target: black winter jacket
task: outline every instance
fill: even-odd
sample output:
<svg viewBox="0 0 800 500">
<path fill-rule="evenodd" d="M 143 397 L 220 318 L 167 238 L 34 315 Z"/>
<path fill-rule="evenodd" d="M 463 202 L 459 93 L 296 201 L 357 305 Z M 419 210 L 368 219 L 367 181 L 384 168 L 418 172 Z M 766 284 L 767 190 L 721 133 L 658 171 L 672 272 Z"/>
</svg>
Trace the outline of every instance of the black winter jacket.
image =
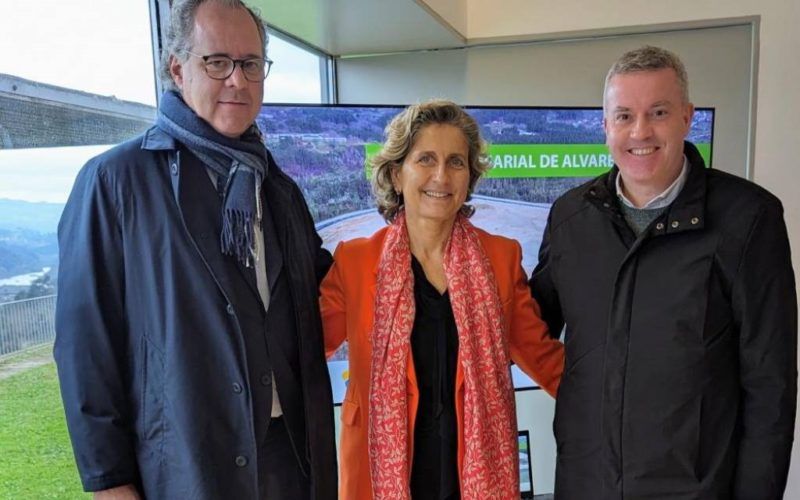
<svg viewBox="0 0 800 500">
<path fill-rule="evenodd" d="M 705 167 L 695 147 L 687 142 L 684 150 L 690 164 L 687 182 L 674 203 L 637 238 L 627 225 L 619 209 L 615 187 L 616 169 L 561 196 L 552 207 L 539 256 L 530 284 L 552 332 L 564 332 L 566 364 L 557 399 L 554 427 L 557 445 L 556 500 L 673 499 L 765 500 L 781 498 L 787 477 L 795 421 L 797 302 L 787 234 L 780 201 L 754 183 Z"/>
</svg>

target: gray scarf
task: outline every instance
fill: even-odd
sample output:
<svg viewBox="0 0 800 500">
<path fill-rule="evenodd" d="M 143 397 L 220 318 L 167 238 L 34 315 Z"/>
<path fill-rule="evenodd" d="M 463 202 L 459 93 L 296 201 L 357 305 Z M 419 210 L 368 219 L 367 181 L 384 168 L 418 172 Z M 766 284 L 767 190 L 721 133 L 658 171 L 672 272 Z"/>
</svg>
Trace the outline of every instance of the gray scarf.
<svg viewBox="0 0 800 500">
<path fill-rule="evenodd" d="M 176 91 L 168 91 L 163 95 L 159 106 L 156 126 L 175 139 L 182 143 L 224 182 L 222 210 L 221 250 L 223 254 L 235 256 L 244 266 L 251 267 L 258 257 L 255 237 L 256 223 L 260 229 L 262 213 L 260 194 L 261 185 L 268 172 L 269 157 L 258 128 L 254 124 L 238 139 L 229 138 L 217 132 L 188 106 Z"/>
</svg>

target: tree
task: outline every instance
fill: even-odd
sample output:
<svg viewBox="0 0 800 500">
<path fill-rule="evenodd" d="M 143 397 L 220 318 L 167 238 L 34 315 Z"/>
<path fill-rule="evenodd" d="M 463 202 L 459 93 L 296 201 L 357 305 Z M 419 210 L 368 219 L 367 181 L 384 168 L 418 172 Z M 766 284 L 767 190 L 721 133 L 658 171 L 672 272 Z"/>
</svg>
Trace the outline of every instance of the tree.
<svg viewBox="0 0 800 500">
<path fill-rule="evenodd" d="M 48 295 L 52 295 L 56 293 L 54 284 L 51 281 L 51 277 L 50 273 L 46 273 L 32 282 L 28 289 L 19 292 L 15 295 L 14 300 L 25 300 Z"/>
</svg>

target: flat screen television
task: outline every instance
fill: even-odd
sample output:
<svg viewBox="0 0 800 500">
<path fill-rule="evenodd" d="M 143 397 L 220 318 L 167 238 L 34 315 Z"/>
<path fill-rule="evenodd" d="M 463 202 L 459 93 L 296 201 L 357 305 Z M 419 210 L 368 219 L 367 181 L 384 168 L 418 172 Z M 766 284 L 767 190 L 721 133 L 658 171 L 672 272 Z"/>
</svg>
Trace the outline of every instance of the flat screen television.
<svg viewBox="0 0 800 500">
<path fill-rule="evenodd" d="M 510 107 L 466 106 L 467 110 L 480 125 L 482 134 L 489 144 L 489 155 L 493 167 L 478 185 L 471 203 L 477 208 L 472 223 L 490 232 L 517 239 L 523 247 L 523 266 L 528 274 L 535 267 L 542 234 L 551 203 L 563 192 L 607 171 L 614 164 L 606 147 L 602 123 L 602 109 L 598 107 Z M 278 164 L 298 183 L 304 194 L 326 248 L 332 251 L 340 241 L 371 234 L 383 226 L 384 222 L 375 209 L 368 178 L 367 159 L 379 150 L 385 126 L 404 106 L 318 105 L 268 105 L 263 106 L 257 121 Z M 696 145 L 710 167 L 712 157 L 714 110 L 710 108 L 697 108 L 688 139 Z M 348 383 L 346 344 L 329 362 L 335 402 L 341 404 Z M 512 374 L 516 390 L 537 389 L 537 385 L 514 366 Z"/>
</svg>

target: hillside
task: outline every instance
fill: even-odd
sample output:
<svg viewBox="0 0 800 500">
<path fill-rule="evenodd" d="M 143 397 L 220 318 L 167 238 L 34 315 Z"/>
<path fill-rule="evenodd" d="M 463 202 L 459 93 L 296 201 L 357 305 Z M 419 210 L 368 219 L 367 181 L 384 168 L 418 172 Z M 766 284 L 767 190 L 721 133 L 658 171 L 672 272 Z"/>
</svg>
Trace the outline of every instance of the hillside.
<svg viewBox="0 0 800 500">
<path fill-rule="evenodd" d="M 0 229 L 17 230 L 21 229 L 44 234 L 56 232 L 58 221 L 65 205 L 61 203 L 30 202 L 0 198 Z"/>
<path fill-rule="evenodd" d="M 35 203 L 16 200 L 0 199 L 0 279 L 27 273 L 39 271 L 44 267 L 56 268 L 58 254 L 56 233 L 58 221 L 64 205 L 56 203 Z"/>
</svg>

